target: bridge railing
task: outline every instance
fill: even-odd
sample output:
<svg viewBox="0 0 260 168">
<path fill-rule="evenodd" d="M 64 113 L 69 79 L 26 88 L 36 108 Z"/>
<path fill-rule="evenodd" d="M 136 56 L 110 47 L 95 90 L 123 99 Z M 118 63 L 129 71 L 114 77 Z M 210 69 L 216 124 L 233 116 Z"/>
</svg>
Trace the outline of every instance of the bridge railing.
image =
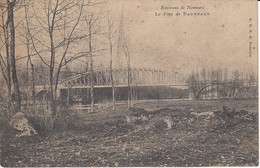
<svg viewBox="0 0 260 168">
<path fill-rule="evenodd" d="M 131 85 L 186 85 L 186 76 L 182 74 L 180 74 L 174 71 L 167 71 L 152 69 L 131 68 L 130 70 L 129 68 L 129 73 L 130 77 L 129 78 Z M 86 73 L 79 74 L 71 77 L 67 79 L 60 82 L 60 84 L 66 87 L 89 86 L 91 85 L 91 73 L 89 72 L 84 72 Z M 110 69 L 105 69 L 103 70 L 98 70 L 94 72 L 93 77 L 93 81 L 95 86 L 104 86 L 111 85 L 112 82 L 111 79 Z M 112 71 L 114 83 L 116 85 L 127 85 L 128 83 L 128 71 L 127 67 L 122 69 L 113 69 Z"/>
</svg>

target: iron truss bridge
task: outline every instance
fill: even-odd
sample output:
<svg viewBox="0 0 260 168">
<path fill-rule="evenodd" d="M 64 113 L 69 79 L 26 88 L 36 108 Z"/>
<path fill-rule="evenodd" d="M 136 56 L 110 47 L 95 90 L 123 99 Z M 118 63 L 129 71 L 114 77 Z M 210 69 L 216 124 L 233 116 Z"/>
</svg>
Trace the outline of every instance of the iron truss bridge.
<svg viewBox="0 0 260 168">
<path fill-rule="evenodd" d="M 173 71 L 169 71 L 152 69 L 148 69 L 132 68 L 130 69 L 124 68 L 120 69 L 114 69 L 112 70 L 114 85 L 116 87 L 121 87 L 128 86 L 128 76 L 129 78 L 130 85 L 135 86 L 188 86 L 186 82 L 186 76 L 177 72 Z M 76 75 L 70 77 L 65 80 L 60 81 L 59 84 L 60 88 L 89 88 L 91 85 L 91 71 Z M 94 87 L 111 87 L 112 83 L 110 69 L 105 69 L 101 70 L 95 70 L 93 76 L 93 83 Z"/>
</svg>

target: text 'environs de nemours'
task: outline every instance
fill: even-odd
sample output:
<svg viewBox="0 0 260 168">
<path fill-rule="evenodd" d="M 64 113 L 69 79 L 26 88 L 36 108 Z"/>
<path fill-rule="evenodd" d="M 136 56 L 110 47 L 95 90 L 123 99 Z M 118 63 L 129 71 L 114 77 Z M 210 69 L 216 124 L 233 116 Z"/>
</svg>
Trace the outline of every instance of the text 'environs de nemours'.
<svg viewBox="0 0 260 168">
<path fill-rule="evenodd" d="M 161 5 L 161 10 L 173 10 L 184 9 L 188 9 L 192 10 L 192 9 L 196 10 L 201 9 L 199 10 L 204 9 L 204 6 L 193 6 L 189 5 L 185 6 L 177 6 L 165 5 Z"/>
<path fill-rule="evenodd" d="M 205 11 L 205 7 L 200 5 L 196 6 L 188 5 L 183 5 L 179 6 L 173 5 L 161 5 L 160 8 L 161 11 L 157 11 L 155 12 L 155 16 L 209 16 L 210 14 L 209 12 Z"/>
</svg>

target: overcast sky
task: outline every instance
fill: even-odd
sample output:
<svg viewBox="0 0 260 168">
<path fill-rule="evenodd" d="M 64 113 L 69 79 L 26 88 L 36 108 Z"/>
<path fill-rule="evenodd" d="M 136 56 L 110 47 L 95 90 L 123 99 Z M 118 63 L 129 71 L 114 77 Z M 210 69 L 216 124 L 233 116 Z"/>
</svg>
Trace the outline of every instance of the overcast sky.
<svg viewBox="0 0 260 168">
<path fill-rule="evenodd" d="M 146 67 L 159 69 L 172 70 L 184 73 L 189 73 L 193 70 L 199 69 L 203 67 L 210 68 L 219 68 L 237 69 L 249 72 L 257 73 L 257 1 L 253 0 L 172 0 L 108 0 L 104 10 L 111 9 L 112 14 L 115 19 L 115 26 L 118 26 L 123 7 L 125 35 L 129 42 L 129 48 L 131 59 L 131 67 Z M 109 52 L 105 51 L 100 57 L 94 59 L 95 65 L 102 63 L 104 66 L 109 65 Z M 250 32 L 249 24 L 253 25 L 252 28 L 252 34 L 251 57 L 249 57 L 249 30 Z M 155 16 L 155 12 L 163 14 L 164 12 L 173 14 L 173 16 Z M 183 12 L 194 14 L 191 16 L 183 16 Z M 116 46 L 114 49 L 114 62 L 116 62 Z M 24 50 L 19 48 L 18 54 L 23 55 Z M 78 66 L 80 60 L 71 65 Z M 194 16 L 198 12 L 204 16 Z M 125 57 L 121 55 L 121 60 L 125 62 Z M 175 16 L 176 12 L 180 12 L 180 16 Z M 197 9 L 186 9 L 190 6 Z M 175 9 L 164 9 L 168 7 Z M 87 41 L 81 44 L 86 45 Z M 179 9 L 183 6 L 185 9 Z M 251 24 L 249 18 L 252 18 Z M 89 48 L 85 46 L 86 51 Z"/>
<path fill-rule="evenodd" d="M 200 1 L 188 1 L 146 0 L 126 0 L 122 1 L 114 0 L 107 2 L 112 4 L 114 12 L 120 15 L 121 9 L 121 3 L 124 2 L 124 13 L 126 32 L 127 37 L 130 41 L 130 45 L 132 60 L 132 65 L 140 67 L 152 67 L 164 69 L 173 69 L 181 72 L 190 71 L 199 67 L 226 67 L 232 69 L 240 69 L 244 71 L 252 71 L 257 72 L 257 48 L 253 50 L 253 46 L 257 47 L 257 2 L 252 0 L 234 0 L 226 1 L 222 0 Z M 252 18 L 253 30 L 252 50 L 251 59 L 249 56 L 249 18 Z M 210 13 L 205 16 L 183 16 L 183 12 L 199 13 Z M 174 13 L 174 16 L 155 16 L 155 12 L 161 12 Z M 202 7 L 205 9 L 181 10 L 181 6 L 187 7 L 189 5 L 193 7 Z M 162 6 L 170 6 L 178 9 L 161 10 Z M 175 12 L 180 12 L 181 16 L 175 16 Z"/>
</svg>

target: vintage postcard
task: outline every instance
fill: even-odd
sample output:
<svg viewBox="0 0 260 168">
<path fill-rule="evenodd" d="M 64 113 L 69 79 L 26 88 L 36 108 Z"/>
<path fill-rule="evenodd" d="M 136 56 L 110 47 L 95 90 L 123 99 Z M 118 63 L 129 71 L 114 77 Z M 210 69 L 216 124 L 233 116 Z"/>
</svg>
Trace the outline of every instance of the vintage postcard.
<svg viewBox="0 0 260 168">
<path fill-rule="evenodd" d="M 108 0 L 1 0 L 0 39 L 0 108 L 1 166 L 6 167 L 165 167 L 259 166 L 258 98 L 258 9 L 256 0 Z"/>
</svg>

